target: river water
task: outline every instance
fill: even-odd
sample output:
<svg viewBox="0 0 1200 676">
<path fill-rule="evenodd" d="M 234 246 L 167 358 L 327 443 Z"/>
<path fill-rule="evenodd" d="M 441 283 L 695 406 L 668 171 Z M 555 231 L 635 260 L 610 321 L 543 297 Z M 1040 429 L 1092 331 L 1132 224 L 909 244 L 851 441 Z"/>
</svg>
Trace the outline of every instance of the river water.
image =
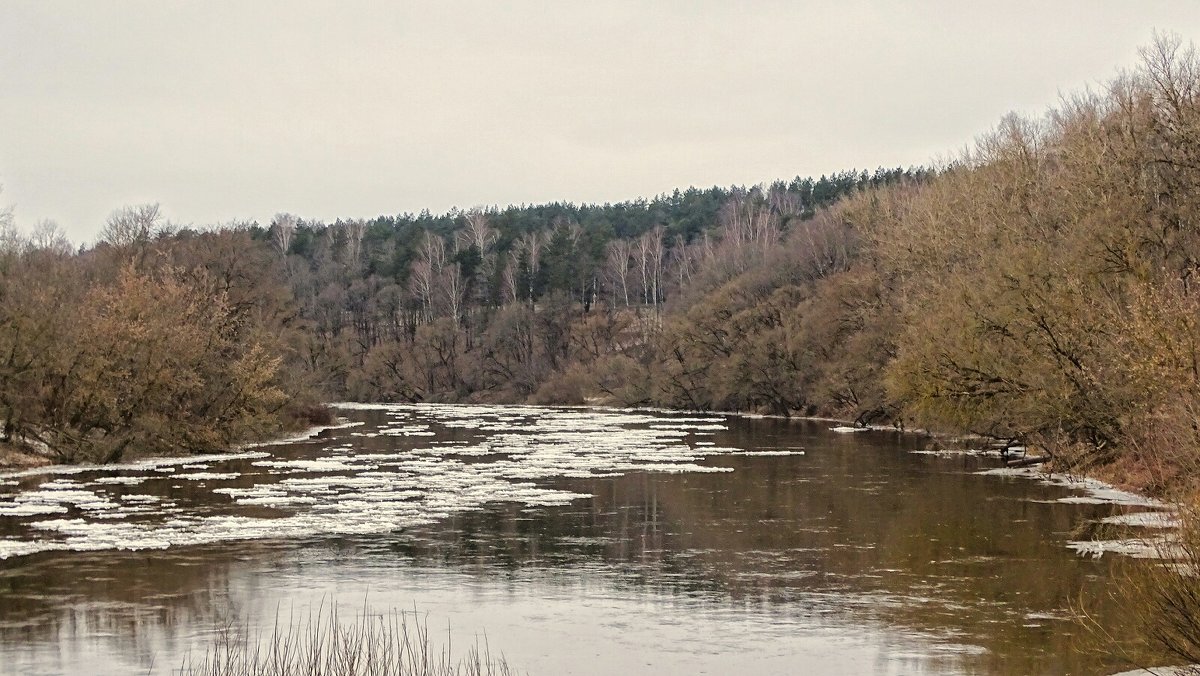
<svg viewBox="0 0 1200 676">
<path fill-rule="evenodd" d="M 0 674 L 168 674 L 230 623 L 260 628 L 332 602 L 343 608 L 414 609 L 455 646 L 481 641 L 529 674 L 719 674 L 868 673 L 1093 674 L 1127 666 L 1099 653 L 1070 617 L 1082 603 L 1099 623 L 1121 636 L 1121 614 L 1109 597 L 1117 555 L 1085 556 L 1091 541 L 1116 529 L 1101 524 L 1148 507 L 1080 489 L 985 472 L 1000 462 L 983 456 L 923 454 L 924 439 L 892 432 L 835 433 L 826 422 L 745 419 L 719 415 L 558 408 L 408 405 L 344 407 L 345 425 L 312 438 L 216 457 L 0 475 Z"/>
</svg>

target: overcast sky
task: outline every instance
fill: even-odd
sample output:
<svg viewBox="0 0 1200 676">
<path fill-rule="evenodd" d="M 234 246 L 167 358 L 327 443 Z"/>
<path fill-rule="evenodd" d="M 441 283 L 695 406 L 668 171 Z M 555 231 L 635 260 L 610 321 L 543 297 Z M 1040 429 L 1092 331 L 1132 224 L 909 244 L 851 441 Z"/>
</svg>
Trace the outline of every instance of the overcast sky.
<svg viewBox="0 0 1200 676">
<path fill-rule="evenodd" d="M 959 149 L 1011 110 L 1041 113 L 1063 94 L 1106 82 L 1121 68 L 1131 67 L 1156 28 L 1200 39 L 1200 1 L 975 2 L 943 2 L 606 2 L 346 2 L 1 0 L 0 16 L 0 204 L 12 205 L 21 226 L 53 218 L 77 241 L 91 240 L 114 208 L 157 201 L 171 221 L 200 226 L 236 219 L 267 220 L 281 210 L 320 220 L 512 203 L 617 201 L 667 192 L 677 187 L 743 184 L 856 168 L 921 164 Z"/>
</svg>

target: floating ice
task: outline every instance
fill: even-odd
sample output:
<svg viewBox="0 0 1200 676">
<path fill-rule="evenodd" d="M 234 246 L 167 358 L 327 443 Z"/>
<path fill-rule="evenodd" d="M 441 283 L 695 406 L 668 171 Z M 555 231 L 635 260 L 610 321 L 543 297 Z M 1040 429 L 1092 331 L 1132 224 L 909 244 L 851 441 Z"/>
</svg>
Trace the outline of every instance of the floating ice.
<svg viewBox="0 0 1200 676">
<path fill-rule="evenodd" d="M 1144 511 L 1110 516 L 1102 519 L 1102 523 L 1123 526 L 1168 529 L 1179 527 L 1180 521 L 1177 515 L 1171 512 L 1151 511 Z"/>
<path fill-rule="evenodd" d="M 1136 558 L 1175 558 L 1175 546 L 1172 539 L 1163 536 L 1155 538 L 1135 538 L 1108 540 L 1071 541 L 1067 543 L 1067 547 L 1075 551 L 1082 556 L 1089 556 L 1095 558 L 1100 558 L 1106 553 L 1114 553 Z"/>
<path fill-rule="evenodd" d="M 1033 479 L 1049 485 L 1065 487 L 1070 489 L 1083 491 L 1087 494 L 1059 498 L 1057 502 L 1072 504 L 1110 504 L 1165 509 L 1169 507 L 1166 503 L 1135 493 L 1118 489 L 1108 484 L 1095 479 L 1075 477 L 1063 474 L 1046 472 L 1036 468 L 996 468 L 977 472 L 981 475 L 1014 477 Z"/>
<path fill-rule="evenodd" d="M 753 450 L 739 451 L 735 449 L 730 449 L 731 454 L 747 456 L 802 456 L 806 454 L 804 450 Z"/>
<path fill-rule="evenodd" d="M 1102 520 L 1105 524 L 1159 528 L 1172 528 L 1178 524 L 1177 519 L 1167 504 L 1139 494 L 1121 490 L 1098 480 L 1046 472 L 1036 468 L 997 468 L 977 472 L 981 475 L 1015 477 L 1037 480 L 1045 484 L 1083 491 L 1085 495 L 1075 495 L 1059 498 L 1054 502 L 1070 504 L 1107 504 L 1150 508 L 1164 511 L 1139 512 L 1109 516 Z M 1103 540 L 1073 541 L 1067 543 L 1067 547 L 1083 556 L 1100 557 L 1107 553 L 1115 553 L 1137 558 L 1159 558 L 1172 552 L 1171 538 L 1165 536 L 1150 538 L 1138 538 Z"/>
<path fill-rule="evenodd" d="M 0 516 L 22 517 L 64 513 L 68 511 L 65 506 L 58 504 L 36 503 L 0 503 Z"/>
<path fill-rule="evenodd" d="M 1 541 L 0 558 L 56 549 L 84 550 L 160 548 L 240 539 L 306 537 L 323 534 L 381 533 L 416 526 L 499 502 L 517 503 L 528 508 L 562 505 L 589 495 L 547 485 L 550 480 L 615 476 L 630 472 L 730 472 L 733 468 L 707 462 L 708 458 L 737 454 L 803 455 L 801 449 L 740 449 L 716 445 L 711 436 L 727 427 L 719 416 L 674 416 L 630 410 L 420 404 L 416 405 L 351 405 L 345 409 L 383 413 L 383 424 L 313 439 L 308 432 L 292 446 L 277 445 L 274 457 L 265 452 L 144 461 L 125 465 L 48 472 L 88 476 L 49 482 L 0 504 L 0 518 L 21 516 L 15 530 L 24 536 Z M 159 478 L 171 480 L 174 488 L 188 481 L 187 490 L 166 500 L 151 489 L 121 497 L 121 487 Z M 168 490 L 162 481 L 150 481 L 155 490 Z M 454 439 L 437 438 L 452 427 Z M 227 461 L 252 460 L 232 468 Z M 215 483 L 237 479 L 237 486 Z M 214 503 L 223 514 L 211 515 Z"/>
<path fill-rule="evenodd" d="M 252 463 L 254 466 L 293 469 L 310 472 L 352 471 L 356 468 L 339 460 L 292 460 L 290 461 L 260 461 Z"/>
<path fill-rule="evenodd" d="M 18 556 L 26 556 L 47 551 L 61 550 L 68 548 L 64 545 L 59 543 L 44 541 L 31 541 L 6 539 L 0 538 L 0 560 Z"/>
<path fill-rule="evenodd" d="M 147 477 L 135 476 L 114 476 L 110 477 L 101 477 L 93 480 L 92 483 L 96 484 L 127 485 L 136 485 L 142 483 Z"/>
<path fill-rule="evenodd" d="M 175 474 L 173 478 L 195 481 L 218 480 L 230 480 L 238 478 L 241 474 L 235 473 L 207 472 L 191 472 L 189 473 L 183 473 Z"/>
</svg>

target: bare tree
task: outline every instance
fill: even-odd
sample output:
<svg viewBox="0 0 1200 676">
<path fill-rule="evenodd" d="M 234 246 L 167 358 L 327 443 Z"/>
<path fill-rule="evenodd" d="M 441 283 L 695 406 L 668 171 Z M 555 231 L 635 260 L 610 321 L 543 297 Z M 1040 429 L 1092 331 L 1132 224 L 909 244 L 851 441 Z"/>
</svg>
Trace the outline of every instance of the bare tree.
<svg viewBox="0 0 1200 676">
<path fill-rule="evenodd" d="M 461 265 L 456 262 L 444 267 L 438 277 L 439 286 L 441 293 L 446 300 L 449 312 L 456 328 L 460 325 L 466 298 L 466 280 L 462 277 Z"/>
<path fill-rule="evenodd" d="M 479 207 L 468 212 L 466 216 L 466 227 L 463 234 L 469 244 L 474 246 L 478 249 L 481 256 L 485 256 L 488 251 L 497 240 L 500 234 L 490 226 L 487 212 Z"/>
<path fill-rule="evenodd" d="M 641 277 L 643 292 L 642 303 L 657 306 L 659 299 L 659 289 L 664 253 L 663 234 L 663 228 L 659 226 L 645 233 L 637 240 L 634 251 L 639 272 Z"/>
<path fill-rule="evenodd" d="M 362 243 L 366 230 L 366 222 L 362 220 L 352 220 L 341 224 L 341 228 L 346 238 L 345 255 L 347 264 L 352 270 L 356 270 L 361 260 L 362 250 Z"/>
<path fill-rule="evenodd" d="M 29 241 L 32 248 L 65 256 L 71 255 L 74 249 L 71 243 L 60 226 L 52 220 L 42 220 L 35 227 Z"/>
<path fill-rule="evenodd" d="M 288 213 L 277 213 L 273 219 L 271 227 L 271 231 L 276 248 L 280 251 L 281 256 L 286 257 L 290 249 L 297 225 L 297 221 L 296 217 Z"/>
<path fill-rule="evenodd" d="M 16 227 L 13 219 L 11 206 L 0 208 L 0 254 L 9 253 L 18 253 L 25 245 L 25 239 Z"/>
<path fill-rule="evenodd" d="M 629 241 L 624 239 L 615 239 L 608 244 L 606 263 L 606 269 L 610 278 L 610 284 L 614 297 L 614 306 L 616 293 L 619 287 L 625 307 L 629 307 L 629 297 L 628 280 L 630 269 L 631 249 Z"/>
<path fill-rule="evenodd" d="M 537 231 L 528 233 L 520 239 L 521 249 L 526 255 L 526 259 L 529 269 L 529 288 L 525 290 L 528 300 L 532 302 L 534 295 L 533 283 L 540 269 L 541 259 L 545 248 L 549 243 L 552 234 L 547 231 Z"/>
<path fill-rule="evenodd" d="M 125 207 L 112 213 L 100 234 L 100 239 L 116 247 L 125 247 L 147 243 L 158 231 L 162 226 L 162 218 L 159 205 L 156 203 Z"/>
<path fill-rule="evenodd" d="M 425 321 L 429 322 L 438 314 L 437 310 L 439 290 L 442 286 L 443 271 L 446 266 L 446 258 L 445 241 L 439 236 L 426 232 L 417 249 L 417 260 L 413 263 L 410 279 L 410 285 L 414 294 L 421 300 Z"/>
</svg>

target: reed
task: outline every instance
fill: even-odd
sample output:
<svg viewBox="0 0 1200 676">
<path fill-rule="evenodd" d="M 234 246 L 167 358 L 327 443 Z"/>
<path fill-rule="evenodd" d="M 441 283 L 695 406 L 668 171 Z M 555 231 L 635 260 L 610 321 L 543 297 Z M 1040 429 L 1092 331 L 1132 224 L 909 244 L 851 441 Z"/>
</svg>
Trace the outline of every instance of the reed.
<svg viewBox="0 0 1200 676">
<path fill-rule="evenodd" d="M 445 644 L 437 645 L 430 634 L 426 617 L 413 611 L 390 610 L 379 614 L 366 606 L 348 622 L 343 621 L 336 604 L 322 604 L 314 611 L 307 611 L 299 617 L 283 618 L 278 612 L 272 631 L 250 631 L 246 625 L 230 624 L 223 628 L 201 655 L 193 653 L 187 655 L 176 673 L 180 676 L 514 676 L 518 673 L 501 657 L 493 657 L 485 637 L 481 645 L 478 639 L 459 657 L 454 656 L 448 628 Z"/>
</svg>

